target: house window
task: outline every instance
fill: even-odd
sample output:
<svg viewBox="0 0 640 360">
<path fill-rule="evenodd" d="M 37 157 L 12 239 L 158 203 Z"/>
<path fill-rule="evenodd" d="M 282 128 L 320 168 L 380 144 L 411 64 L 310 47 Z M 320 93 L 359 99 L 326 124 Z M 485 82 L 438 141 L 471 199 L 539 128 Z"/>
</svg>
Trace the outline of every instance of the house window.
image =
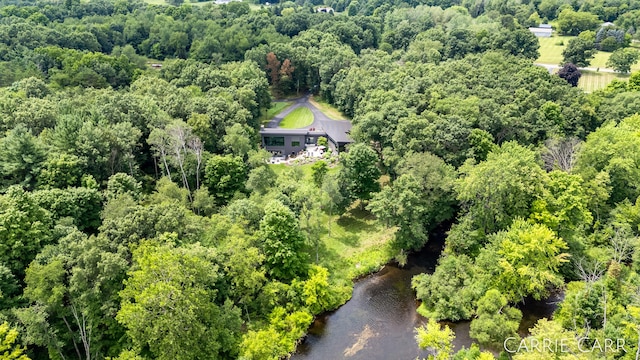
<svg viewBox="0 0 640 360">
<path fill-rule="evenodd" d="M 284 146 L 284 137 L 264 137 L 265 146 Z"/>
<path fill-rule="evenodd" d="M 294 137 L 292 138 L 291 139 L 291 146 L 296 147 L 300 146 L 300 138 L 298 137 Z"/>
</svg>

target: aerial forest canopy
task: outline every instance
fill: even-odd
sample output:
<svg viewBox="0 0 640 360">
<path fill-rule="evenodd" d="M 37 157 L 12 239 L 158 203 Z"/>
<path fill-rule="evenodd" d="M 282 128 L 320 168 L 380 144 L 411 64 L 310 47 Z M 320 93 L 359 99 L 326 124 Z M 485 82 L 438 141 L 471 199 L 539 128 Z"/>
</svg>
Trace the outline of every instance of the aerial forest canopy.
<svg viewBox="0 0 640 360">
<path fill-rule="evenodd" d="M 567 55 L 583 60 L 594 47 L 632 51 L 640 24 L 640 1 L 364 0 L 291 1 L 271 3 L 153 2 L 118 0 L 0 0 L 0 359 L 280 359 L 293 352 L 316 315 L 335 309 L 350 298 L 354 280 L 425 246 L 433 229 L 450 226 L 436 271 L 412 278 L 421 313 L 432 320 L 471 320 L 470 335 L 484 349 L 498 354 L 506 337 L 518 337 L 522 301 L 545 299 L 554 292 L 565 291 L 553 319 L 541 320 L 529 331 L 533 338 L 625 339 L 627 354 L 609 353 L 607 358 L 631 358 L 640 343 L 640 72 L 588 94 L 575 86 L 578 78 L 561 77 L 533 63 L 539 55 L 539 40 L 526 28 L 550 21 L 562 33 L 578 35 Z M 344 152 L 329 151 L 315 164 L 272 165 L 271 154 L 261 147 L 261 127 L 285 106 L 276 98 L 301 97 L 311 93 L 320 108 L 351 119 L 351 143 Z M 452 354 L 451 334 L 432 321 L 417 330 L 418 346 L 432 349 L 440 359 L 490 359 L 495 356 L 476 347 Z M 568 354 L 541 353 L 539 358 L 574 359 Z M 600 359 L 601 353 L 587 353 L 579 359 Z M 613 22 L 608 31 L 597 31 L 602 22 Z"/>
</svg>

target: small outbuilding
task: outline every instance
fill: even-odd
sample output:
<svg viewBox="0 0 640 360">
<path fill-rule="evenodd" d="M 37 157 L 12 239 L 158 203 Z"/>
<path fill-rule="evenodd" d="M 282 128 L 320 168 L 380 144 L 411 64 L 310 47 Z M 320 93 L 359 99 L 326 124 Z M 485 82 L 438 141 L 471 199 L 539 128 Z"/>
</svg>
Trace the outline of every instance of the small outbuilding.
<svg viewBox="0 0 640 360">
<path fill-rule="evenodd" d="M 331 7 L 318 7 L 316 11 L 320 13 L 320 12 L 329 13 L 334 13 L 334 9 Z"/>
<path fill-rule="evenodd" d="M 530 27 L 529 30 L 531 32 L 537 37 L 542 37 L 546 38 L 551 37 L 553 32 L 552 28 L 550 24 L 541 24 L 537 27 Z"/>
</svg>

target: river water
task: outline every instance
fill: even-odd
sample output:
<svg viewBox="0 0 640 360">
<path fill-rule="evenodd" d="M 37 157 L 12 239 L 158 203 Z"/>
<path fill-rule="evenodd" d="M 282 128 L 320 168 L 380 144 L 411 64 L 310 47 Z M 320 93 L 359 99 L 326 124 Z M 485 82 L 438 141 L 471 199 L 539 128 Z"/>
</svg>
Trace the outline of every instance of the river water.
<svg viewBox="0 0 640 360">
<path fill-rule="evenodd" d="M 411 288 L 411 277 L 422 272 L 433 273 L 444 242 L 444 230 L 434 233 L 426 247 L 418 252 L 409 256 L 407 264 L 403 269 L 393 265 L 386 265 L 381 271 L 358 280 L 354 287 L 352 298 L 339 309 L 318 316 L 310 328 L 307 336 L 299 346 L 291 359 L 298 360 L 312 360 L 359 359 L 373 360 L 378 359 L 411 360 L 428 357 L 429 352 L 418 348 L 415 339 L 414 328 L 424 324 L 427 320 L 415 311 L 419 304 L 415 299 L 415 294 Z M 525 336 L 527 331 L 539 318 L 551 316 L 556 306 L 556 298 L 543 301 L 527 301 L 519 308 L 524 312 L 520 333 Z M 455 333 L 456 337 L 453 344 L 456 350 L 470 346 L 473 341 L 469 336 L 469 321 L 454 323 L 447 323 Z"/>
</svg>

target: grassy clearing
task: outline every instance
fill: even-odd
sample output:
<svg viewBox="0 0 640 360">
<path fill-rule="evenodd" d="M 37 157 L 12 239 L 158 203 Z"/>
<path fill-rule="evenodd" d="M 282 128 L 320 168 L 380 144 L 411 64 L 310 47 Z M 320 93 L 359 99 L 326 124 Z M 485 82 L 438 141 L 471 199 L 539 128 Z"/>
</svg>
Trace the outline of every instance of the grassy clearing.
<svg viewBox="0 0 640 360">
<path fill-rule="evenodd" d="M 298 128 L 302 128 L 312 124 L 314 120 L 313 114 L 309 108 L 305 107 L 299 107 L 294 110 L 290 113 L 281 121 L 279 126 L 283 128 L 294 129 Z"/>
<path fill-rule="evenodd" d="M 320 98 L 310 97 L 310 102 L 324 113 L 328 118 L 335 120 L 342 120 L 347 118 L 343 113 L 332 105 L 326 102 Z"/>
<path fill-rule="evenodd" d="M 208 4 L 215 4 L 215 0 L 209 1 L 203 1 L 199 2 L 195 0 L 191 1 L 189 0 L 185 0 L 184 2 L 185 4 L 189 4 L 193 6 L 204 6 Z M 165 0 L 144 0 L 145 3 L 155 5 L 168 5 L 167 1 Z M 260 5 L 250 4 L 250 8 L 255 9 L 260 9 Z"/>
<path fill-rule="evenodd" d="M 369 212 L 354 208 L 340 217 L 323 215 L 323 220 L 327 226 L 321 237 L 321 244 L 319 250 L 319 263 L 329 269 L 333 279 L 346 285 L 357 277 L 377 271 L 394 257 L 391 241 L 396 228 L 384 228 Z M 315 259 L 315 253 L 312 251 L 312 258 Z"/>
<path fill-rule="evenodd" d="M 318 250 L 318 256 L 319 264 L 328 269 L 335 284 L 352 286 L 352 280 L 360 276 L 374 272 L 378 270 L 396 255 L 391 246 L 391 241 L 395 232 L 395 228 L 386 228 L 381 224 L 367 211 L 360 210 L 357 205 L 341 216 L 331 216 L 323 212 L 321 218 L 324 228 L 321 234 L 321 240 Z M 283 164 L 268 165 L 280 176 L 287 171 L 301 172 L 297 175 L 304 181 L 312 182 L 312 164 L 308 164 L 296 166 L 290 166 Z M 339 165 L 329 169 L 329 174 L 336 173 L 340 169 Z M 315 261 L 316 256 L 315 249 L 310 249 L 309 255 Z"/>
<path fill-rule="evenodd" d="M 539 48 L 540 56 L 536 61 L 537 63 L 558 65 L 563 61 L 562 52 L 569 42 L 573 37 L 569 36 L 553 36 L 549 38 L 538 38 L 540 45 L 540 50 Z M 597 51 L 590 63 L 589 67 L 603 69 L 607 68 L 606 64 L 611 54 L 611 52 Z M 640 70 L 640 62 L 632 65 L 632 72 Z M 640 43 L 633 43 L 632 46 L 640 49 Z"/>
<path fill-rule="evenodd" d="M 586 92 L 592 92 L 603 88 L 607 86 L 613 79 L 617 79 L 624 80 L 628 79 L 628 75 L 623 75 L 615 73 L 596 72 L 588 71 L 582 71 L 582 75 L 577 86 L 581 88 Z"/>
<path fill-rule="evenodd" d="M 322 212 L 321 221 L 324 225 L 321 233 L 318 254 L 319 264 L 327 268 L 335 284 L 351 286 L 354 278 L 377 271 L 396 255 L 391 246 L 391 241 L 395 232 L 395 228 L 387 228 L 378 221 L 367 210 L 360 210 L 358 204 L 341 216 L 331 216 Z M 293 166 L 282 164 L 269 165 L 278 176 L 290 176 L 282 174 L 288 171 L 300 172 L 299 177 L 306 182 L 311 182 L 311 170 L 312 164 Z M 329 174 L 338 172 L 340 165 L 329 168 Z M 314 261 L 316 257 L 315 249 L 310 249 L 309 254 Z"/>
<path fill-rule="evenodd" d="M 266 122 L 270 121 L 273 117 L 277 115 L 293 104 L 293 102 L 273 102 L 271 106 L 268 110 L 264 111 L 263 110 L 263 114 L 261 118 L 261 122 Z"/>
<path fill-rule="evenodd" d="M 553 36 L 549 38 L 538 38 L 540 45 L 540 50 L 539 48 L 540 56 L 536 61 L 537 63 L 550 64 L 556 65 L 562 63 L 562 52 L 572 37 L 570 36 Z"/>
</svg>

